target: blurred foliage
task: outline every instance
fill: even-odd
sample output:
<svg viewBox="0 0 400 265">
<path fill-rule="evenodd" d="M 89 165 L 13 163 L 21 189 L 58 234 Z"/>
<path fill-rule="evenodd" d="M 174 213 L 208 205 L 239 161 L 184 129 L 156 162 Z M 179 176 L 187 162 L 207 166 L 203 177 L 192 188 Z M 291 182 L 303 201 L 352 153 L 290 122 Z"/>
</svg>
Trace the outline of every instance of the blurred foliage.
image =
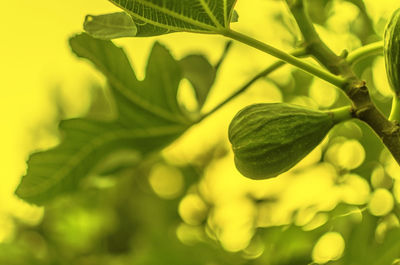
<svg viewBox="0 0 400 265">
<path fill-rule="evenodd" d="M 386 265 L 397 264 L 400 254 L 400 229 L 399 224 L 400 204 L 400 169 L 371 130 L 361 122 L 349 121 L 335 127 L 323 143 L 291 171 L 275 179 L 257 182 L 245 179 L 234 169 L 228 144 L 225 138 L 216 140 L 214 145 L 204 145 L 198 152 L 194 146 L 203 144 L 199 137 L 207 138 L 207 134 L 226 132 L 226 124 L 218 120 L 205 121 L 206 126 L 196 126 L 179 141 L 163 151 L 139 160 L 125 153 L 113 155 L 116 160 L 135 161 L 99 174 L 94 174 L 80 182 L 78 191 L 58 198 L 46 205 L 45 210 L 36 207 L 31 215 L 39 216 L 37 222 L 29 223 L 18 217 L 8 220 L 0 216 L 1 226 L 12 235 L 3 238 L 0 231 L 0 265 L 7 265 L 68 265 L 121 265 L 130 264 L 157 265 L 220 264 L 273 265 L 332 264 L 336 265 L 363 264 Z M 318 26 L 324 39 L 339 53 L 345 44 L 350 50 L 381 38 L 382 29 L 387 17 L 374 13 L 372 1 L 308 0 L 308 7 L 313 20 Z M 273 97 L 271 92 L 265 97 L 264 87 L 277 90 L 283 101 L 324 109 L 341 106 L 349 102 L 340 92 L 324 83 L 298 70 L 287 69 L 281 74 L 275 72 L 242 96 L 258 100 Z M 354 66 L 357 74 L 367 81 L 375 102 L 386 115 L 390 110 L 390 96 L 381 57 L 373 57 Z M 91 84 L 91 103 L 86 116 L 97 119 L 112 119 L 113 101 L 107 89 L 97 84 Z M 68 116 L 68 108 L 59 92 L 55 92 L 53 100 L 58 110 L 51 121 L 40 125 L 31 137 L 35 139 L 43 137 L 43 130 L 54 138 L 59 136 L 55 123 Z M 282 34 L 283 42 L 292 46 L 299 45 L 298 33 L 288 13 L 280 11 L 269 14 L 285 30 Z M 202 106 L 209 91 L 208 83 L 213 84 L 214 76 L 205 85 L 192 80 L 192 85 L 201 87 L 203 94 L 191 93 L 199 98 Z M 220 68 L 221 74 L 227 66 L 230 56 L 244 56 L 233 48 Z M 201 56 L 188 54 L 185 60 L 204 60 Z M 346 27 L 339 29 L 334 22 L 342 20 Z M 192 139 L 193 145 L 185 145 L 185 138 Z M 342 44 L 334 37 L 341 33 Z M 246 17 L 239 7 L 237 13 Z M 223 120 L 229 119 L 224 112 Z M 235 107 L 230 115 L 239 109 Z"/>
</svg>

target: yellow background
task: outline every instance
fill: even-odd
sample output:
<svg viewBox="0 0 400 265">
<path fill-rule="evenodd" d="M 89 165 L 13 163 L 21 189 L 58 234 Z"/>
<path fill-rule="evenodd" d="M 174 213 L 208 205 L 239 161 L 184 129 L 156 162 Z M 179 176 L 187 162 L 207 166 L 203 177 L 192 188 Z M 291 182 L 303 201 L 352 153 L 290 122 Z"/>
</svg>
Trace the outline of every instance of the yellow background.
<svg viewBox="0 0 400 265">
<path fill-rule="evenodd" d="M 52 96 L 56 90 L 61 91 L 63 101 L 68 108 L 67 117 L 80 116 L 85 112 L 89 102 L 89 85 L 92 81 L 104 83 L 103 78 L 86 63 L 75 58 L 70 51 L 67 42 L 68 37 L 82 30 L 82 23 L 85 15 L 111 12 L 117 9 L 106 0 L 75 0 L 57 1 L 43 0 L 37 1 L 24 0 L 20 1 L 3 1 L 0 12 L 0 119 L 1 123 L 0 148 L 0 242 L 12 236 L 12 216 L 33 224 L 40 220 L 42 209 L 26 205 L 14 196 L 13 192 L 25 170 L 25 161 L 31 151 L 48 147 L 55 144 L 57 140 L 40 130 L 40 126 L 52 121 L 55 114 L 55 107 Z M 117 43 L 124 46 L 131 56 L 134 67 L 139 77 L 143 77 L 143 69 L 150 46 L 155 39 L 159 39 L 168 46 L 178 59 L 189 52 L 201 52 L 206 54 L 212 62 L 216 61 L 223 48 L 225 41 L 222 37 L 187 34 L 172 34 L 156 38 L 118 40 Z M 250 0 L 239 0 L 237 7 L 240 17 L 240 22 L 234 25 L 234 28 L 286 50 L 289 36 L 273 19 L 272 13 L 288 12 L 282 1 Z M 280 101 L 282 97 L 279 90 L 270 84 L 257 84 L 247 96 L 219 113 L 204 125 L 193 129 L 192 137 L 175 150 L 165 151 L 174 163 L 180 159 L 189 160 L 205 146 L 209 146 L 226 136 L 225 132 L 211 133 L 212 137 L 203 137 L 210 129 L 220 123 L 226 126 L 238 107 L 257 100 L 270 101 Z M 237 88 L 252 75 L 273 61 L 271 57 L 249 48 L 236 44 L 227 60 L 206 108 L 210 108 Z M 335 51 L 339 52 L 345 48 L 353 49 L 361 45 L 347 34 L 346 23 L 352 20 L 356 14 L 355 8 L 342 1 L 337 1 L 336 9 L 338 13 L 332 18 L 330 31 L 320 29 L 321 33 Z M 367 0 L 366 3 L 371 16 L 375 21 L 382 17 L 387 17 L 399 4 L 397 0 Z M 245 182 L 245 188 L 256 190 L 252 183 L 237 176 L 237 180 L 221 178 L 214 182 L 215 194 L 221 194 L 222 190 L 241 190 Z M 220 175 L 235 174 L 231 157 L 210 169 Z M 294 187 L 302 186 L 301 190 L 307 190 L 306 184 L 315 181 L 311 178 L 308 183 L 303 181 L 293 184 L 293 189 L 286 192 L 292 194 L 287 199 L 286 209 L 293 207 L 292 196 L 301 196 Z M 237 213 L 237 207 L 251 211 L 246 205 L 235 204 L 225 207 L 221 214 L 227 218 Z M 258 190 L 254 193 L 280 192 L 285 182 L 270 183 L 271 191 Z M 318 183 L 320 196 L 324 196 L 324 188 L 330 191 L 331 185 L 326 182 Z M 229 250 L 242 249 L 244 242 L 224 246 Z M 267 86 L 268 92 L 255 95 L 252 91 L 262 86 Z M 288 67 L 275 74 L 284 80 L 288 73 Z M 317 169 L 313 174 L 330 174 L 329 168 Z M 232 196 L 221 196 L 215 200 L 232 200 Z M 276 31 L 280 32 L 280 38 L 276 39 Z M 233 227 L 226 235 L 232 235 Z M 329 203 L 332 198 L 328 198 L 325 202 Z M 237 238 L 246 238 L 246 234 Z M 230 238 L 224 242 L 233 242 Z M 273 223 L 282 221 L 269 220 Z M 192 147 L 188 150 L 188 143 Z"/>
</svg>

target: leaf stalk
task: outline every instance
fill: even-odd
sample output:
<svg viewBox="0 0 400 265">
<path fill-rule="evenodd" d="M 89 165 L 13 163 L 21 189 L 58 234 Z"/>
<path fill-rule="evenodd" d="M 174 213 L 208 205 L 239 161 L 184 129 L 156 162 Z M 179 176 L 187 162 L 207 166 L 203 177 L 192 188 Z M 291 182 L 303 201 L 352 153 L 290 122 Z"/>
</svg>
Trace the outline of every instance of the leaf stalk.
<svg viewBox="0 0 400 265">
<path fill-rule="evenodd" d="M 345 79 L 328 72 L 316 66 L 303 61 L 297 58 L 296 57 L 276 48 L 251 37 L 232 30 L 228 30 L 223 33 L 224 37 L 225 36 L 255 48 L 271 55 L 287 63 L 297 67 L 302 70 L 313 75 L 318 77 L 338 87 L 342 88 L 346 86 L 348 81 Z"/>
</svg>

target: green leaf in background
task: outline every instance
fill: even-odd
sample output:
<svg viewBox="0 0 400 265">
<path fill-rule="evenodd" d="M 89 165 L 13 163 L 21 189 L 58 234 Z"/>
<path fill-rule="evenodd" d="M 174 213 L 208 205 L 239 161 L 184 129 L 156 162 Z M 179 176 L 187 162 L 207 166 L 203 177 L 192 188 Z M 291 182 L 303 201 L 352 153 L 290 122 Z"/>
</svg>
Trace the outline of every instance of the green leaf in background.
<svg viewBox="0 0 400 265">
<path fill-rule="evenodd" d="M 164 28 L 167 32 L 174 31 L 183 31 L 205 33 L 219 33 L 229 28 L 233 16 L 234 10 L 233 10 L 236 0 L 153 0 L 108 0 L 111 2 L 126 11 L 133 17 L 145 23 L 149 23 L 157 28 Z"/>
<path fill-rule="evenodd" d="M 117 12 L 119 13 L 114 13 L 96 16 L 91 15 L 87 15 L 85 19 L 84 26 L 84 30 L 93 37 L 101 39 L 111 39 L 125 37 L 133 37 L 137 35 L 137 29 L 136 25 L 132 19 L 127 13 L 123 12 Z"/>
<path fill-rule="evenodd" d="M 131 16 L 125 12 L 120 12 L 118 13 L 113 13 L 96 16 L 90 15 L 87 16 L 84 23 L 84 28 L 87 33 L 93 37 L 106 40 L 124 37 L 144 37 L 155 36 L 174 32 L 168 30 L 164 28 L 157 27 L 151 24 L 142 21 Z"/>
<path fill-rule="evenodd" d="M 189 55 L 181 60 L 180 63 L 181 64 L 184 76 L 193 86 L 198 104 L 199 110 L 203 106 L 207 98 L 211 88 L 215 81 L 216 74 L 216 70 L 203 55 Z"/>
<path fill-rule="evenodd" d="M 183 113 L 177 101 L 176 97 L 179 84 L 182 78 L 182 71 L 179 63 L 172 57 L 167 49 L 158 43 L 155 44 L 149 57 L 146 72 L 146 77 L 142 82 L 138 81 L 127 57 L 124 51 L 116 46 L 110 41 L 94 39 L 86 34 L 81 34 L 71 39 L 70 44 L 74 53 L 80 57 L 88 59 L 106 76 L 116 101 L 120 121 L 130 126 L 133 120 L 136 125 L 147 127 L 160 124 L 180 124 L 187 125 L 192 123 Z"/>
<path fill-rule="evenodd" d="M 192 123 L 182 112 L 177 101 L 177 92 L 179 84 L 183 77 L 180 63 L 174 59 L 166 48 L 157 43 L 153 46 L 148 62 L 145 81 L 138 81 L 126 55 L 122 49 L 115 46 L 112 42 L 93 38 L 86 34 L 81 34 L 70 39 L 70 45 L 77 56 L 88 59 L 106 76 L 111 88 L 118 114 L 118 118 L 114 121 L 99 121 L 87 119 L 74 119 L 61 122 L 60 129 L 62 135 L 61 144 L 54 148 L 46 151 L 32 154 L 28 162 L 28 170 L 17 189 L 16 194 L 26 201 L 37 204 L 42 204 L 60 194 L 71 191 L 77 188 L 81 179 L 91 173 L 93 169 L 113 152 L 123 150 L 131 149 L 136 151 L 142 156 L 154 151 L 160 150 L 181 135 Z"/>
<path fill-rule="evenodd" d="M 65 135 L 60 145 L 52 149 L 46 151 L 33 154 L 28 161 L 28 173 L 23 179 L 16 192 L 18 196 L 27 201 L 37 204 L 41 204 L 50 199 L 62 193 L 72 191 L 77 188 L 80 180 L 91 172 L 92 169 L 107 155 L 116 150 L 131 148 L 139 151 L 143 154 L 159 149 L 176 138 L 176 136 L 183 132 L 185 128 L 179 126 L 175 126 L 155 128 L 128 128 L 117 122 L 111 122 L 109 123 L 84 119 L 64 120 L 60 125 L 61 132 Z"/>
<path fill-rule="evenodd" d="M 362 221 L 354 226 L 351 230 L 347 227 L 345 227 L 348 234 L 346 242 L 346 247 L 342 258 L 336 261 L 329 262 L 329 264 L 336 265 L 359 264 L 390 265 L 394 265 L 396 260 L 400 257 L 400 240 L 399 242 L 400 231 L 400 227 L 391 227 L 393 228 L 386 227 L 385 235 L 381 242 L 377 243 L 377 229 L 379 222 L 383 220 L 372 215 L 367 212 L 362 214 Z"/>
</svg>

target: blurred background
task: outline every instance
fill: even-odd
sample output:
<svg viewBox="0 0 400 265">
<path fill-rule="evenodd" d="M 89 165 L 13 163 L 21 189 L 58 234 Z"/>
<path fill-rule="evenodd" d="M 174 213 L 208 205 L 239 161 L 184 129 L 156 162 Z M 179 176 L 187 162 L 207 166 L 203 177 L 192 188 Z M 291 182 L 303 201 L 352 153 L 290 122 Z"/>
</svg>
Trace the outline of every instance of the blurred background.
<svg viewBox="0 0 400 265">
<path fill-rule="evenodd" d="M 186 265 L 191 264 L 400 264 L 399 216 L 400 212 L 400 169 L 372 132 L 364 125 L 356 121 L 349 121 L 335 127 L 324 142 L 291 171 L 271 180 L 255 181 L 245 179 L 236 171 L 227 137 L 227 126 L 237 111 L 248 104 L 260 102 L 289 102 L 319 109 L 338 107 L 348 103 L 347 99 L 335 88 L 302 72 L 287 66 L 259 81 L 241 96 L 208 119 L 190 129 L 185 135 L 166 149 L 135 166 L 103 176 L 92 176 L 83 183 L 80 191 L 57 199 L 44 208 L 27 204 L 12 194 L 26 170 L 26 160 L 31 152 L 48 148 L 58 144 L 57 122 L 61 119 L 94 115 L 107 115 L 107 89 L 105 79 L 86 62 L 75 58 L 68 47 L 68 38 L 81 31 L 85 15 L 113 12 L 117 9 L 106 0 L 32 1 L 5 1 L 1 7 L 0 26 L 2 34 L 0 45 L 0 112 L 2 123 L 0 180 L 0 264 L 116 264 Z M 397 0 L 308 0 L 311 16 L 322 37 L 335 52 L 340 53 L 345 49 L 351 51 L 365 44 L 380 40 L 388 18 L 400 5 Z M 286 51 L 300 44 L 300 36 L 284 2 L 279 0 L 239 0 L 236 9 L 241 19 L 231 27 Z M 154 41 L 159 40 L 168 47 L 177 60 L 191 53 L 203 54 L 213 63 L 217 62 L 223 51 L 227 39 L 217 36 L 177 33 L 155 38 L 125 39 L 114 41 L 127 51 L 138 77 L 143 78 L 147 57 Z M 204 110 L 209 110 L 274 61 L 272 57 L 240 44 L 234 44 L 226 57 Z M 382 57 L 372 57 L 357 65 L 355 70 L 368 84 L 377 105 L 387 114 L 390 110 L 391 98 Z M 179 99 L 189 110 L 193 104 L 193 93 L 188 82 L 183 81 L 180 88 Z"/>
</svg>

